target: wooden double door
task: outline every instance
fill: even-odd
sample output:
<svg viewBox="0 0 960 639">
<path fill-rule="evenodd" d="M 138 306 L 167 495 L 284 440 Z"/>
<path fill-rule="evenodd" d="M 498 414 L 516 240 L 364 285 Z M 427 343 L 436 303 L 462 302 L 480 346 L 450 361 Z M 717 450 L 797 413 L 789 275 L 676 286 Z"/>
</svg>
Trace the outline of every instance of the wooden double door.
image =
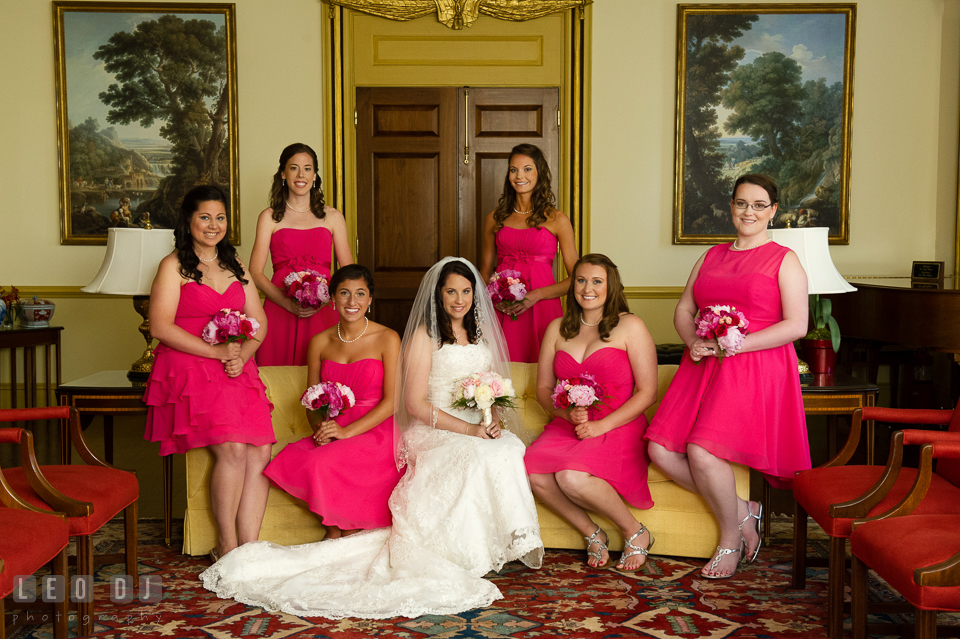
<svg viewBox="0 0 960 639">
<path fill-rule="evenodd" d="M 551 168 L 554 192 L 559 194 L 559 92 L 558 88 L 379 87 L 357 89 L 357 215 L 358 261 L 371 269 L 377 286 L 373 314 L 374 319 L 402 333 L 422 277 L 431 266 L 445 256 L 462 256 L 479 267 L 484 216 L 496 207 L 504 185 L 510 149 L 520 143 L 534 143 L 542 149 Z"/>
</svg>

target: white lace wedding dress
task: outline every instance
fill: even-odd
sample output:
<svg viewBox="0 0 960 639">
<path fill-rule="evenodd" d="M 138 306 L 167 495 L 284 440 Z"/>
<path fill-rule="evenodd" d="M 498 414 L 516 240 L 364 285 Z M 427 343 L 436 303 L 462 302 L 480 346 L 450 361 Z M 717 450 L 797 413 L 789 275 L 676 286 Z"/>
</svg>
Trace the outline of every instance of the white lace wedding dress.
<svg viewBox="0 0 960 639">
<path fill-rule="evenodd" d="M 377 619 L 435 614 L 447 615 L 485 606 L 503 597 L 495 585 L 481 577 L 518 558 L 530 567 L 539 568 L 543 554 L 535 506 L 523 465 L 524 445 L 514 434 L 505 431 L 499 440 L 484 440 L 419 424 L 409 428 L 403 440 L 409 468 L 390 497 L 393 526 L 317 543 L 286 547 L 269 542 L 251 542 L 233 551 L 200 575 L 205 587 L 220 596 L 273 611 L 335 619 L 353 617 Z M 484 345 L 447 345 L 433 353 L 429 383 L 430 401 L 436 406 L 450 406 L 453 382 L 471 373 L 489 370 L 492 355 Z M 446 410 L 471 423 L 481 422 L 477 411 Z"/>
</svg>

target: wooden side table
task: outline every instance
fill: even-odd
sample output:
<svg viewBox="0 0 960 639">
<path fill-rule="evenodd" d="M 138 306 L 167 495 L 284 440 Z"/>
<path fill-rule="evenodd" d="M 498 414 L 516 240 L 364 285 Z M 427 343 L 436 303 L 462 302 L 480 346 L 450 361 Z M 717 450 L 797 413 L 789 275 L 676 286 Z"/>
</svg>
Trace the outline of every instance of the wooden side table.
<svg viewBox="0 0 960 639">
<path fill-rule="evenodd" d="M 9 368 L 10 374 L 9 381 L 11 392 L 11 408 L 18 408 L 19 385 L 17 380 L 19 371 L 22 365 L 24 385 L 23 389 L 24 407 L 37 407 L 38 384 L 37 375 L 37 349 L 43 346 L 44 390 L 45 402 L 42 406 L 51 406 L 54 388 L 53 383 L 54 377 L 51 373 L 55 372 L 55 382 L 58 387 L 61 381 L 61 334 L 64 327 L 54 326 L 0 330 L 0 350 L 10 350 Z M 55 348 L 55 357 L 51 362 L 52 348 Z M 0 371 L 0 383 L 4 380 Z M 18 351 L 20 363 L 18 367 Z"/>
<path fill-rule="evenodd" d="M 73 407 L 79 412 L 82 423 L 88 424 L 97 414 L 104 418 L 105 457 L 108 463 L 113 463 L 113 416 L 118 415 L 135 415 L 147 413 L 147 407 L 143 402 L 146 381 L 133 382 L 128 379 L 125 370 L 108 370 L 60 385 L 57 391 L 60 404 Z M 172 529 L 171 517 L 172 505 L 172 455 L 162 456 L 165 540 L 167 545 L 171 545 Z M 60 436 L 61 442 L 61 463 L 66 464 L 70 463 L 71 440 L 67 424 L 61 424 Z"/>
</svg>

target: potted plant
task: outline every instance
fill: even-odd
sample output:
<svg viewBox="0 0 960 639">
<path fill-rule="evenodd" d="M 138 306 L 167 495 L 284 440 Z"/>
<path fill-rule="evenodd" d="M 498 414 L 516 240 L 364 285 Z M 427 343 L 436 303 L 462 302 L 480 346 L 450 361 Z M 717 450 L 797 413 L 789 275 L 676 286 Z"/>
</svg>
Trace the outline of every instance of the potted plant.
<svg viewBox="0 0 960 639">
<path fill-rule="evenodd" d="M 819 294 L 809 295 L 810 312 L 813 320 L 813 327 L 804 338 L 802 343 L 804 356 L 813 374 L 829 374 L 833 373 L 839 348 L 841 336 L 837 322 L 832 316 L 832 300 L 821 298 Z"/>
</svg>

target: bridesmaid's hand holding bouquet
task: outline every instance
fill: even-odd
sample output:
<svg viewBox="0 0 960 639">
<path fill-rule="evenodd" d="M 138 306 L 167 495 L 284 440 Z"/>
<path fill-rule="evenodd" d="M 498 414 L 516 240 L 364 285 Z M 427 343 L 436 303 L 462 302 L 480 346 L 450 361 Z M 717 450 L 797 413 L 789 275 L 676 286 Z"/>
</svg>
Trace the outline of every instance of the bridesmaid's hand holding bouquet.
<svg viewBox="0 0 960 639">
<path fill-rule="evenodd" d="M 505 269 L 492 275 L 487 286 L 487 290 L 495 306 L 501 311 L 509 314 L 512 320 L 517 320 L 516 312 L 510 313 L 505 307 L 521 302 L 525 299 L 529 289 L 529 284 L 522 276 L 520 272 L 515 270 Z"/>
<path fill-rule="evenodd" d="M 327 443 L 338 436 L 339 426 L 332 419 L 355 405 L 355 396 L 352 390 L 346 385 L 336 382 L 322 382 L 307 388 L 301 399 L 301 404 L 310 411 L 309 416 L 310 422 L 315 431 L 314 440 L 317 445 Z"/>
<path fill-rule="evenodd" d="M 715 340 L 719 348 L 717 358 L 732 357 L 742 350 L 744 338 L 748 333 L 749 322 L 742 312 L 736 310 L 735 306 L 723 305 L 713 305 L 700 310 L 695 319 L 697 336 L 707 340 Z M 694 360 L 699 364 L 699 359 Z"/>
<path fill-rule="evenodd" d="M 286 287 L 286 295 L 302 308 L 309 309 L 318 309 L 330 301 L 330 297 L 327 279 L 317 271 L 310 269 L 292 272 L 283 279 Z"/>
</svg>

